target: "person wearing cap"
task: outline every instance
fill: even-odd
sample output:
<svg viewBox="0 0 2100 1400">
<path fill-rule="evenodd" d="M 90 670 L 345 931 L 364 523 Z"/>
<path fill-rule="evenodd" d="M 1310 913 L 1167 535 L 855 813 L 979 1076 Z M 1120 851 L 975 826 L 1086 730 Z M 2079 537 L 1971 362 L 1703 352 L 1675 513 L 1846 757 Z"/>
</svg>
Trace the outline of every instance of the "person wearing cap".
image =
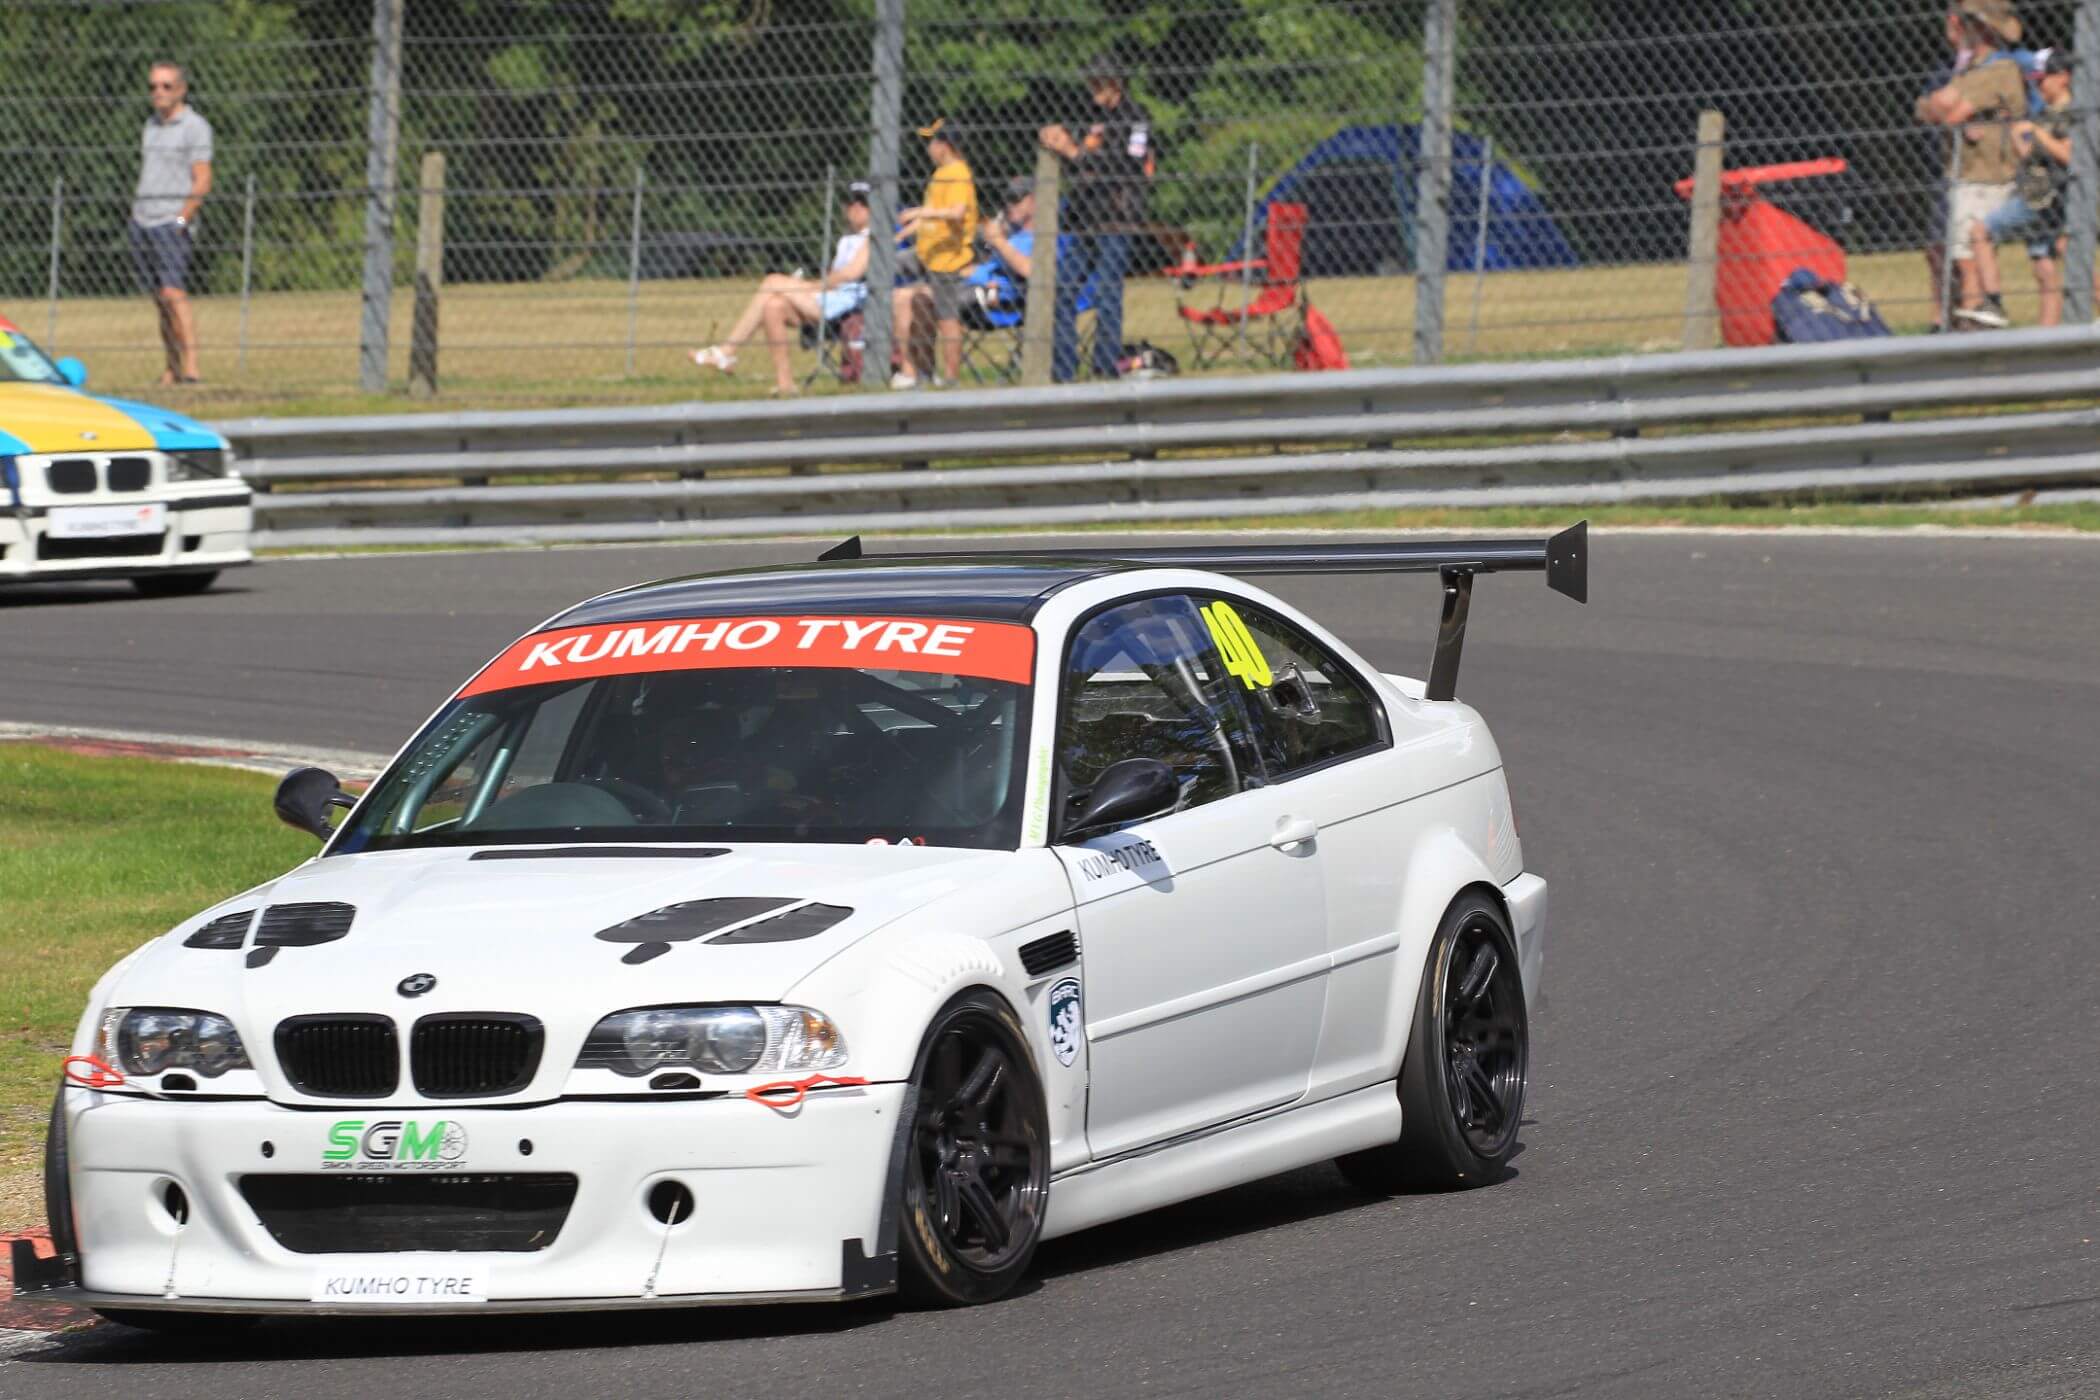
<svg viewBox="0 0 2100 1400">
<path fill-rule="evenodd" d="M 739 348 L 763 328 L 773 364 L 776 396 L 798 392 L 789 358 L 789 344 L 802 326 L 835 321 L 860 308 L 866 297 L 865 275 L 869 254 L 869 183 L 857 180 L 848 186 L 843 214 L 846 231 L 837 240 L 830 269 L 819 279 L 780 274 L 767 275 L 724 341 L 689 352 L 696 365 L 733 375 Z"/>
<path fill-rule="evenodd" d="M 1992 243 L 2023 236 L 2039 292 L 2039 325 L 2060 325 L 2064 308 L 2064 257 L 2068 243 L 2065 218 L 2074 121 L 2071 103 L 2073 56 L 2057 47 L 2035 52 L 2030 75 L 2041 97 L 2041 109 L 2033 120 L 2014 123 L 2013 138 L 2022 158 L 2013 199 L 1983 229 L 1976 255 L 1989 284 L 1994 281 L 1995 259 Z"/>
<path fill-rule="evenodd" d="M 914 254 L 925 275 L 924 286 L 937 327 L 941 370 L 935 374 L 936 385 L 952 384 L 959 377 L 962 339 L 961 312 L 965 275 L 973 264 L 978 215 L 974 176 L 964 156 L 961 133 L 943 117 L 918 130 L 934 168 L 921 203 L 900 213 L 900 228 L 914 236 Z M 909 347 L 918 288 L 900 288 L 894 293 L 892 307 L 894 343 L 900 347 Z M 918 380 L 907 353 L 905 364 L 892 378 L 892 388 L 916 388 Z"/>
<path fill-rule="evenodd" d="M 1017 175 L 1008 180 L 1001 212 L 984 222 L 981 239 L 993 258 L 980 265 L 986 285 L 1006 284 L 1000 299 L 1002 304 L 1017 304 L 1024 298 L 1026 284 L 1032 274 L 1034 195 L 1034 179 L 1026 175 Z"/>
<path fill-rule="evenodd" d="M 2006 51 L 2022 32 L 2009 0 L 1961 0 L 1948 11 L 1947 39 L 1957 53 L 1955 74 L 1945 85 L 1918 99 L 1914 110 L 1918 121 L 1950 132 L 1946 203 L 1941 239 L 1926 250 L 1936 287 L 1942 285 L 1949 256 L 1957 266 L 1961 289 L 1955 317 L 1968 325 L 2001 327 L 2009 324 L 2001 303 L 1988 302 L 1974 256 L 1973 232 L 2010 199 L 2019 162 L 2011 127 L 2027 113 L 2025 85 L 2018 65 Z"/>
<path fill-rule="evenodd" d="M 1084 73 L 1092 109 L 1090 119 L 1071 126 L 1043 126 L 1039 142 L 1065 160 L 1069 181 L 1060 209 L 1060 233 L 1072 235 L 1069 262 L 1061 235 L 1053 355 L 1053 377 L 1062 383 L 1077 374 L 1077 312 L 1082 289 L 1090 290 L 1096 314 L 1091 366 L 1097 378 L 1115 378 L 1122 355 L 1123 284 L 1130 256 L 1131 235 L 1144 227 L 1149 185 L 1156 171 L 1156 147 L 1149 114 L 1129 95 L 1121 66 L 1107 55 L 1096 58 Z"/>
</svg>

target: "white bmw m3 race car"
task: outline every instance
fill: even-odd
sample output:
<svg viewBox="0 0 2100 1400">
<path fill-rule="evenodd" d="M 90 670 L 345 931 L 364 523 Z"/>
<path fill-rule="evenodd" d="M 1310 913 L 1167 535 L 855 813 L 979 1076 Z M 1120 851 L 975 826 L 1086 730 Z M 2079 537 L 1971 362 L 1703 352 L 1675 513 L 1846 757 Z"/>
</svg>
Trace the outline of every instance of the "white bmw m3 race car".
<svg viewBox="0 0 2100 1400">
<path fill-rule="evenodd" d="M 1527 1075 L 1527 1003 L 1538 992 L 1547 885 L 1525 867 L 1499 753 L 1480 715 L 1452 697 L 1474 575 L 1532 569 L 1578 601 L 1587 595 L 1584 526 L 1541 540 L 863 557 L 855 540 L 816 563 L 689 577 L 616 591 L 564 611 L 499 654 L 444 705 L 359 798 L 311 767 L 285 778 L 277 812 L 325 841 L 318 856 L 152 940 L 100 979 L 80 1024 L 51 1119 L 46 1184 L 56 1259 L 15 1247 L 16 1288 L 148 1327 L 199 1326 L 234 1315 L 518 1312 L 861 1297 L 896 1290 L 930 1304 L 983 1303 L 1012 1288 L 1041 1240 L 1328 1158 L 1370 1191 L 1493 1182 L 1514 1152 Z M 1439 572 L 1444 616 L 1427 681 L 1382 675 L 1311 618 L 1242 579 L 1278 572 Z"/>
</svg>

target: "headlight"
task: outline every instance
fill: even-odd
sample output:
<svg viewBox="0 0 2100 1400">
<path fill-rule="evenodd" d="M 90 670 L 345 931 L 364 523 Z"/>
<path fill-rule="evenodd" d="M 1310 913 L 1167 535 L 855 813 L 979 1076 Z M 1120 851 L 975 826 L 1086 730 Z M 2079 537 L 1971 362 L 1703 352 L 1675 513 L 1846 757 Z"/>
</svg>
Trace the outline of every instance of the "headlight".
<svg viewBox="0 0 2100 1400">
<path fill-rule="evenodd" d="M 129 1075 L 156 1075 L 168 1070 L 187 1070 L 211 1079 L 230 1069 L 246 1069 L 251 1067 L 236 1029 L 228 1019 L 212 1012 L 166 1008 L 111 1008 L 102 1019 L 96 1046 L 97 1057 Z"/>
<path fill-rule="evenodd" d="M 227 452 L 223 449 L 187 449 L 168 452 L 168 479 L 172 482 L 215 479 L 227 476 Z"/>
<path fill-rule="evenodd" d="M 839 1028 L 819 1011 L 791 1006 L 648 1007 L 615 1013 L 602 1019 L 592 1031 L 578 1059 L 577 1068 L 604 1068 L 632 1078 L 666 1068 L 688 1068 L 714 1073 L 767 1072 L 832 1069 L 844 1064 L 848 1054 Z"/>
</svg>

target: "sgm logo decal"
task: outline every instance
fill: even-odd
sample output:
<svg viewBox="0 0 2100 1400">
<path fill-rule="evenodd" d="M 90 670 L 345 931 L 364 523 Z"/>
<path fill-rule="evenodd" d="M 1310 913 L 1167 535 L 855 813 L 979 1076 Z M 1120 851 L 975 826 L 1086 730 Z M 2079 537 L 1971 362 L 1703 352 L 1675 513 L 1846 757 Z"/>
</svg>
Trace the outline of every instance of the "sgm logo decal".
<svg viewBox="0 0 2100 1400">
<path fill-rule="evenodd" d="M 1048 994 L 1047 1007 L 1051 1045 L 1060 1065 L 1070 1066 L 1077 1057 L 1083 1033 L 1081 995 L 1081 985 L 1077 978 L 1065 978 L 1054 984 Z"/>
<path fill-rule="evenodd" d="M 1139 873 L 1150 867 L 1164 864 L 1164 859 L 1150 840 L 1140 838 L 1112 849 L 1088 854 L 1077 863 L 1082 876 L 1090 881 L 1103 879 L 1118 871 Z"/>
<path fill-rule="evenodd" d="M 414 1171 L 435 1171 L 462 1160 L 467 1150 L 467 1134 L 462 1125 L 448 1120 L 355 1120 L 338 1120 L 331 1125 L 323 1158 L 323 1170 Z"/>
</svg>

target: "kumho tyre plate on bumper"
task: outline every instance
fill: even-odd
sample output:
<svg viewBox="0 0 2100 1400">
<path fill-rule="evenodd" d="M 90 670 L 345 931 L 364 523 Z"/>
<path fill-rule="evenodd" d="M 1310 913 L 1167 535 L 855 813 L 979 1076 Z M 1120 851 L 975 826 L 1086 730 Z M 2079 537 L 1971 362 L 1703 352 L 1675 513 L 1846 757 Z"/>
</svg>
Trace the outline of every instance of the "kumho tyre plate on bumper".
<svg viewBox="0 0 2100 1400">
<path fill-rule="evenodd" d="M 864 558 L 855 543 L 818 561 L 623 588 L 554 616 L 472 674 L 360 797 L 314 767 L 286 775 L 276 815 L 324 842 L 316 858 L 192 917 L 112 967 L 89 994 L 54 1109 L 46 1176 L 56 1260 L 15 1246 L 17 1290 L 157 1326 L 223 1314 L 523 1311 L 845 1299 L 894 1290 L 936 1307 L 985 1303 L 1013 1288 L 1041 1240 L 1327 1158 L 1367 1190 L 1492 1184 L 1517 1149 L 1545 929 L 1547 884 L 1525 867 L 1499 751 L 1479 714 L 1453 696 L 1473 577 L 1539 569 L 1558 592 L 1586 594 L 1581 527 L 1547 540 Z M 1313 620 L 1240 576 L 1301 571 L 1439 573 L 1445 618 L 1426 681 L 1381 674 Z"/>
</svg>

